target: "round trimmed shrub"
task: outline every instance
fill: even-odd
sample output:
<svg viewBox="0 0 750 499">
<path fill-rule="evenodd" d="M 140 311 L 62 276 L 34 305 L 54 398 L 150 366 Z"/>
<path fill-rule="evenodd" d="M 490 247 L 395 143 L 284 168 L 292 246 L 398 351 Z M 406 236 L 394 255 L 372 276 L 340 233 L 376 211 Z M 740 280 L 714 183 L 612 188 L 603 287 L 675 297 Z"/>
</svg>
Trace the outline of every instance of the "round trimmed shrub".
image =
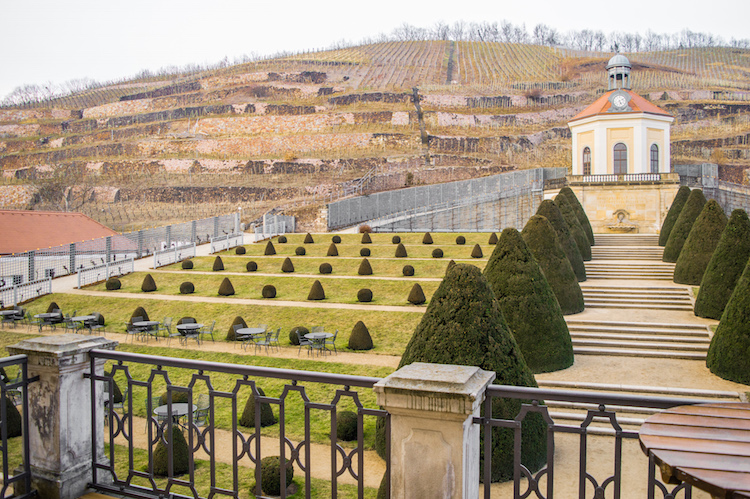
<svg viewBox="0 0 750 499">
<path fill-rule="evenodd" d="M 706 199 L 701 189 L 693 189 L 690 194 L 670 234 L 664 249 L 663 258 L 664 262 L 676 263 L 684 245 L 695 222 L 706 203 Z"/>
<path fill-rule="evenodd" d="M 141 288 L 143 292 L 152 292 L 157 290 L 157 287 L 153 278 L 151 275 L 152 274 L 148 274 L 144 277 Z"/>
<path fill-rule="evenodd" d="M 407 300 L 414 305 L 418 305 L 422 304 L 426 302 L 426 298 L 422 289 L 419 283 L 415 283 L 409 293 Z"/>
<path fill-rule="evenodd" d="M 428 232 L 426 232 L 423 237 L 422 244 L 427 244 L 425 245 L 433 244 L 433 240 L 430 233 Z"/>
<path fill-rule="evenodd" d="M 214 261 L 213 263 L 212 270 L 215 271 L 223 271 L 224 269 L 223 261 L 220 256 L 216 256 Z"/>
<path fill-rule="evenodd" d="M 105 319 L 103 315 L 101 313 L 97 312 L 92 312 L 87 315 L 91 315 L 95 317 L 95 323 L 99 325 L 105 325 Z"/>
<path fill-rule="evenodd" d="M 701 281 L 698 295 L 695 302 L 694 312 L 696 316 L 719 320 L 740 277 L 750 257 L 750 220 L 746 212 L 741 209 L 736 209 L 732 212 L 727 226 L 724 230 Z"/>
<path fill-rule="evenodd" d="M 402 274 L 405 276 L 413 276 L 415 272 L 415 271 L 414 267 L 410 265 L 405 265 L 402 270 Z"/>
<path fill-rule="evenodd" d="M 574 209 L 580 223 L 588 240 L 590 246 L 594 246 L 595 242 L 592 227 L 583 207 L 575 194 L 571 188 L 566 186 L 559 191 L 559 195 L 563 195 Z"/>
<path fill-rule="evenodd" d="M 300 246 L 295 249 L 295 254 L 298 256 L 303 256 L 307 253 L 306 252 L 305 248 Z"/>
<path fill-rule="evenodd" d="M 243 412 L 238 421 L 238 424 L 244 427 L 251 428 L 255 428 L 255 394 L 252 390 L 245 406 Z M 262 428 L 277 423 L 271 406 L 269 402 L 261 402 L 261 418 L 260 423 Z M 260 396 L 266 396 L 262 388 L 255 386 Z"/>
<path fill-rule="evenodd" d="M 322 274 L 331 274 L 332 272 L 332 265 L 329 263 L 323 262 L 325 263 L 320 264 L 319 269 L 319 273 Z"/>
<path fill-rule="evenodd" d="M 187 317 L 182 317 L 178 320 L 176 324 L 178 325 L 189 322 L 194 323 L 196 323 L 196 321 L 194 317 L 185 316 Z"/>
<path fill-rule="evenodd" d="M 188 393 L 182 392 L 172 391 L 172 404 L 181 403 L 188 403 L 189 398 Z M 168 402 L 168 393 L 164 392 L 160 397 L 159 401 L 160 405 L 166 405 Z"/>
<path fill-rule="evenodd" d="M 123 402 L 123 394 L 116 381 L 113 381 L 112 394 L 113 403 L 117 404 Z M 104 372 L 104 376 L 111 377 L 111 372 Z"/>
<path fill-rule="evenodd" d="M 674 282 L 679 284 L 700 285 L 702 279 L 709 262 L 717 246 L 722 233 L 727 225 L 728 220 L 723 210 L 716 200 L 711 199 L 704 206 L 693 226 L 674 267 Z"/>
<path fill-rule="evenodd" d="M 570 230 L 557 204 L 552 199 L 548 199 L 541 202 L 536 214 L 545 217 L 554 229 L 560 245 L 569 261 L 578 281 L 582 282 L 586 280 L 586 272 L 585 267 L 581 253 L 571 235 Z"/>
<path fill-rule="evenodd" d="M 288 242 L 287 237 L 284 235 L 280 235 L 277 240 L 278 242 L 283 244 Z"/>
<path fill-rule="evenodd" d="M 558 194 L 554 199 L 564 219 L 568 226 L 570 233 L 578 248 L 584 262 L 592 260 L 591 246 L 584 230 L 579 220 L 573 207 L 566 197 Z"/>
<path fill-rule="evenodd" d="M 253 272 L 257 271 L 258 267 L 257 263 L 254 261 L 249 261 L 246 265 L 246 270 L 249 272 Z"/>
<path fill-rule="evenodd" d="M 690 194 L 691 189 L 687 186 L 681 186 L 678 190 L 662 225 L 659 235 L 659 246 L 665 246 L 668 240 L 670 234 L 677 220 L 682 209 Z"/>
<path fill-rule="evenodd" d="M 218 295 L 223 296 L 230 296 L 235 294 L 235 291 L 231 282 L 226 276 L 221 283 L 218 291 Z"/>
<path fill-rule="evenodd" d="M 235 253 L 237 255 L 242 255 L 246 254 L 246 248 L 243 246 L 238 246 L 237 248 L 236 246 Z"/>
<path fill-rule="evenodd" d="M 264 494 L 270 496 L 281 496 L 281 491 L 280 485 L 281 479 L 281 465 L 279 456 L 271 456 L 261 459 L 261 489 Z M 289 487 L 293 481 L 294 469 L 291 461 L 286 460 L 285 467 L 286 465 L 285 479 L 286 487 Z M 251 489 L 251 495 L 253 495 L 253 490 Z"/>
<path fill-rule="evenodd" d="M 582 291 L 568 259 L 559 244 L 555 230 L 545 217 L 538 215 L 533 215 L 529 220 L 521 233 L 522 237 L 548 281 L 560 305 L 563 315 L 575 314 L 584 310 L 584 303 Z"/>
<path fill-rule="evenodd" d="M 235 331 L 233 326 L 239 325 L 243 328 L 247 327 L 245 320 L 240 316 L 236 316 L 233 321 L 229 328 L 225 339 L 228 341 L 236 341 Z"/>
<path fill-rule="evenodd" d="M 435 258 L 442 258 L 443 256 L 443 250 L 439 248 L 437 248 L 432 251 L 432 257 Z"/>
<path fill-rule="evenodd" d="M 372 300 L 373 294 L 371 290 L 367 288 L 364 288 L 359 290 L 357 294 L 357 298 L 359 302 L 371 302 Z"/>
<path fill-rule="evenodd" d="M 189 452 L 188 445 L 182 433 L 180 425 L 173 425 L 172 429 L 171 438 L 173 454 L 173 476 L 183 475 L 189 471 Z M 160 438 L 154 451 L 153 458 L 153 470 L 155 475 L 160 476 L 169 476 L 168 459 L 168 448 L 164 441 Z"/>
<path fill-rule="evenodd" d="M 373 271 L 371 266 L 367 258 L 363 258 L 363 259 L 358 269 L 358 274 L 361 275 L 372 275 Z"/>
<path fill-rule="evenodd" d="M 266 245 L 264 252 L 265 257 L 266 256 L 275 255 L 276 251 L 274 246 L 270 240 L 269 240 Z"/>
<path fill-rule="evenodd" d="M 397 244 L 401 243 L 401 239 L 400 236 L 396 235 L 395 234 L 392 238 L 392 242 L 393 244 Z"/>
<path fill-rule="evenodd" d="M 119 279 L 115 277 L 110 277 L 106 282 L 105 286 L 107 290 L 120 290 L 122 285 L 120 280 Z"/>
<path fill-rule="evenodd" d="M 262 289 L 262 297 L 265 298 L 271 299 L 276 297 L 276 288 L 272 285 L 265 285 Z"/>
<path fill-rule="evenodd" d="M 192 260 L 190 259 L 186 259 L 188 260 L 183 260 L 181 264 L 182 269 L 188 270 L 193 269 L 194 265 Z"/>
<path fill-rule="evenodd" d="M 295 333 L 299 332 L 301 337 L 303 337 L 310 332 L 306 327 L 302 326 L 296 326 L 290 330 L 289 337 L 290 344 L 295 346 L 299 346 L 299 336 Z"/>
<path fill-rule="evenodd" d="M 180 286 L 179 290 L 181 295 L 182 294 L 190 294 L 194 293 L 195 289 L 194 284 L 191 282 L 183 282 Z"/>
<path fill-rule="evenodd" d="M 461 235 L 456 238 L 456 244 L 459 245 L 464 245 L 466 242 L 466 240 L 464 236 Z"/>
<path fill-rule="evenodd" d="M 341 237 L 338 235 L 334 235 L 332 238 L 332 243 L 337 244 L 341 243 Z"/>
<path fill-rule="evenodd" d="M 369 350 L 373 348 L 373 343 L 369 331 L 366 326 L 362 321 L 358 321 L 354 327 L 349 338 L 348 348 L 354 350 Z"/>
<path fill-rule="evenodd" d="M 306 233 L 303 243 L 306 244 L 313 244 L 314 242 L 314 240 L 310 233 Z"/>
<path fill-rule="evenodd" d="M 398 258 L 404 258 L 408 256 L 405 248 L 403 244 L 399 242 L 395 252 L 395 257 Z"/>
<path fill-rule="evenodd" d="M 141 317 L 143 321 L 148 321 L 150 320 L 145 308 L 138 306 L 131 315 L 131 317 L 128 322 L 128 326 L 132 326 L 133 318 L 136 317 Z"/>
<path fill-rule="evenodd" d="M 493 245 L 497 244 L 498 240 L 497 234 L 493 232 L 489 237 L 488 242 L 488 244 Z"/>
<path fill-rule="evenodd" d="M 8 438 L 17 437 L 22 435 L 22 418 L 19 411 L 15 406 L 9 397 L 6 396 L 2 398 L 5 405 L 7 422 L 3 425 L 7 427 L 7 434 Z"/>
<path fill-rule="evenodd" d="M 336 244 L 332 242 L 329 247 L 327 251 L 327 256 L 331 256 L 331 257 L 335 256 L 339 256 L 339 255 Z"/>
<path fill-rule="evenodd" d="M 501 311 L 508 324 L 528 366 L 535 373 L 549 372 L 567 368 L 574 363 L 572 342 L 569 331 L 558 302 L 544 274 L 517 230 L 513 228 L 503 230 L 483 273 L 494 293 Z"/>
<path fill-rule="evenodd" d="M 325 293 L 322 285 L 319 280 L 315 280 L 308 295 L 307 300 L 325 300 Z"/>
<path fill-rule="evenodd" d="M 337 439 L 344 441 L 353 441 L 357 439 L 357 420 L 358 418 L 356 413 L 352 411 L 343 411 L 337 412 L 336 416 L 337 422 L 336 427 Z"/>
<path fill-rule="evenodd" d="M 294 267 L 292 262 L 290 258 L 286 257 L 282 264 L 281 268 L 282 272 L 289 273 L 294 272 Z"/>
<path fill-rule="evenodd" d="M 483 257 L 483 253 L 481 248 L 479 244 L 475 244 L 475 245 L 472 250 L 471 255 L 472 258 L 481 258 Z"/>
<path fill-rule="evenodd" d="M 52 301 L 49 305 L 46 311 L 46 313 L 51 313 L 55 311 L 53 310 L 57 310 L 60 309 L 60 308 L 56 302 Z"/>
<path fill-rule="evenodd" d="M 361 244 L 368 244 L 372 243 L 371 237 L 369 233 L 370 232 L 364 232 L 361 239 Z"/>
<path fill-rule="evenodd" d="M 360 251 L 360 256 L 366 257 L 370 256 L 371 252 L 369 248 L 361 248 Z"/>
</svg>

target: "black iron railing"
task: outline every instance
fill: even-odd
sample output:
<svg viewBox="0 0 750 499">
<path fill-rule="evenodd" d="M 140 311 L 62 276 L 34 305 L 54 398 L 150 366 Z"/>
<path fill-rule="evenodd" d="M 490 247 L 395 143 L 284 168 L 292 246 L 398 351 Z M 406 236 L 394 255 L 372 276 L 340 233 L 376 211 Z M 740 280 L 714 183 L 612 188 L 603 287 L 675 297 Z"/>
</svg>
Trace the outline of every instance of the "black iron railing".
<svg viewBox="0 0 750 499">
<path fill-rule="evenodd" d="M 38 381 L 38 376 L 29 380 L 26 355 L 16 355 L 0 359 L 0 367 L 7 372 L 12 368 L 17 368 L 17 376 L 13 379 L 4 380 L 0 375 L 0 402 L 8 400 L 10 404 L 0 403 L 0 436 L 2 463 L 2 486 L 0 490 L 0 499 L 13 498 L 22 499 L 35 496 L 37 492 L 32 489 L 31 482 L 29 437 L 28 402 L 27 388 L 29 383 Z M 19 406 L 21 437 L 10 437 L 9 432 L 17 433 L 19 423 L 10 415 L 11 403 L 14 407 Z M 15 450 L 12 455 L 10 438 L 21 438 L 21 456 Z M 21 463 L 15 462 L 20 456 Z"/>
<path fill-rule="evenodd" d="M 330 487 L 330 497 L 337 497 L 342 475 L 349 475 L 356 486 L 358 498 L 365 495 L 365 426 L 373 438 L 376 418 L 386 417 L 386 441 L 390 440 L 387 412 L 376 408 L 372 388 L 378 378 L 228 364 L 100 350 L 91 350 L 91 370 L 97 360 L 115 361 L 109 374 L 91 376 L 93 428 L 102 427 L 96 423 L 103 420 L 107 426 L 103 436 L 108 447 L 106 456 L 96 456 L 102 435 L 92 434 L 93 462 L 93 487 L 103 492 L 138 497 L 239 497 L 244 479 L 255 476 L 251 494 L 261 498 L 262 469 L 261 458 L 277 454 L 281 463 L 290 462 L 304 473 L 305 497 L 310 497 L 313 486 L 313 465 L 319 472 L 321 455 L 331 459 L 324 482 L 316 482 L 316 487 Z M 357 441 L 346 448 L 337 439 L 337 417 L 343 407 L 351 407 L 356 414 Z M 185 436 L 188 452 L 186 473 L 174 473 L 179 464 L 175 451 L 179 439 L 171 437 L 176 428 Z M 251 391 L 255 401 L 253 429 L 243 430 L 237 423 L 243 413 L 244 399 Z M 263 404 L 268 404 L 278 411 L 278 424 L 261 432 Z M 165 447 L 167 458 L 165 478 L 158 480 L 155 458 Z M 280 497 L 286 497 L 286 467 L 280 466 Z M 119 414 L 115 386 L 117 379 L 123 384 L 123 403 Z M 277 396 L 263 395 L 260 385 L 268 386 L 273 379 Z M 166 400 L 159 401 L 155 398 L 163 389 Z M 207 487 L 196 485 L 199 473 Z M 301 428 L 292 427 L 291 421 L 301 422 Z M 206 402 L 202 408 L 197 403 L 201 398 Z M 381 483 L 380 476 L 369 479 Z M 160 416 L 153 413 L 160 406 Z"/>
</svg>

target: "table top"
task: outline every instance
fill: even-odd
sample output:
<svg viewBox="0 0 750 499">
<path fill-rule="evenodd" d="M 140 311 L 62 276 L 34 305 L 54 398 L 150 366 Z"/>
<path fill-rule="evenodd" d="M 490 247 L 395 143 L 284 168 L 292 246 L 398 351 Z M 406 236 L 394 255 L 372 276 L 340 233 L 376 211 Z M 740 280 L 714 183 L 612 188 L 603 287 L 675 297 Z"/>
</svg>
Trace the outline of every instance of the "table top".
<svg viewBox="0 0 750 499">
<path fill-rule="evenodd" d="M 138 322 L 133 322 L 133 326 L 138 327 L 144 327 L 158 325 L 161 323 L 158 321 L 136 321 Z"/>
<path fill-rule="evenodd" d="M 317 332 L 313 333 L 309 333 L 304 335 L 305 338 L 313 340 L 316 339 L 327 339 L 333 337 L 333 333 L 321 332 Z"/>
<path fill-rule="evenodd" d="M 96 319 L 96 316 L 92 315 L 86 315 L 82 316 L 78 316 L 72 317 L 69 319 L 72 321 L 78 321 L 82 322 Z"/>
<path fill-rule="evenodd" d="M 182 416 L 187 415 L 189 411 L 187 403 L 172 403 L 172 416 Z M 168 414 L 168 405 L 163 405 L 154 409 L 154 414 L 166 417 Z M 194 412 L 197 408 L 197 406 L 193 404 L 190 412 Z"/>
<path fill-rule="evenodd" d="M 38 318 L 45 318 L 60 317 L 63 315 L 60 313 L 50 312 L 48 313 L 43 313 L 37 314 L 33 317 Z"/>
<path fill-rule="evenodd" d="M 665 481 L 673 483 L 684 481 L 717 497 L 725 498 L 750 496 L 750 403 L 711 403 L 675 407 L 649 417 L 639 430 L 641 446 L 644 453 L 653 455 Z"/>
<path fill-rule="evenodd" d="M 266 330 L 265 328 L 253 327 L 247 327 L 245 328 L 241 328 L 236 331 L 234 335 L 238 335 L 245 336 L 250 335 L 252 336 L 265 334 Z"/>
<path fill-rule="evenodd" d="M 186 323 L 184 324 L 180 324 L 175 327 L 179 330 L 188 330 L 199 329 L 203 327 L 203 324 L 199 323 Z"/>
<path fill-rule="evenodd" d="M 14 315 L 18 314 L 18 311 L 14 310 L 0 310 L 0 315 L 4 316 L 9 315 Z"/>
</svg>

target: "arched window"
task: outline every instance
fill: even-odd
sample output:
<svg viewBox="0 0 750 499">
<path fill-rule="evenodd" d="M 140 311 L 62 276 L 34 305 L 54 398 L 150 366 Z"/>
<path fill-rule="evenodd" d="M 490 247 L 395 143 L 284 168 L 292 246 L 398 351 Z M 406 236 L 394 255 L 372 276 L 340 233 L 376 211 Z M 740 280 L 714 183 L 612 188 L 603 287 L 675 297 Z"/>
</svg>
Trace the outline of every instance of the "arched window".
<svg viewBox="0 0 750 499">
<path fill-rule="evenodd" d="M 622 143 L 617 143 L 614 147 L 614 155 L 613 174 L 627 174 L 628 169 L 627 146 Z"/>
<path fill-rule="evenodd" d="M 652 144 L 650 148 L 650 173 L 659 173 L 659 150 L 658 145 Z"/>
<path fill-rule="evenodd" d="M 591 151 L 588 146 L 583 149 L 583 158 L 582 162 L 583 168 L 583 175 L 591 175 Z"/>
</svg>

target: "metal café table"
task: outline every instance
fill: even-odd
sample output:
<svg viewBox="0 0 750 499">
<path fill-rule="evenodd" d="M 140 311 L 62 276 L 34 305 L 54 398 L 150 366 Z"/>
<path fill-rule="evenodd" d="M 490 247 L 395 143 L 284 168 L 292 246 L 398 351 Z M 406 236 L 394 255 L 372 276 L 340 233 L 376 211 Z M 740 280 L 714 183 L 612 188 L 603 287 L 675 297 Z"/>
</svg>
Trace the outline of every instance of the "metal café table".
<svg viewBox="0 0 750 499">
<path fill-rule="evenodd" d="M 178 324 L 176 327 L 182 336 L 182 340 L 186 342 L 189 337 L 194 336 L 198 341 L 198 337 L 195 333 L 203 327 L 203 323 L 184 323 L 182 324 Z"/>
<path fill-rule="evenodd" d="M 154 329 L 161 323 L 158 321 L 154 321 L 148 320 L 150 321 L 141 321 L 133 322 L 133 326 L 142 330 L 144 334 L 148 334 L 153 336 L 158 339 L 157 332 L 158 334 L 158 329 Z"/>
<path fill-rule="evenodd" d="M 43 326 L 48 325 L 54 327 L 56 323 L 62 322 L 62 313 L 58 312 L 47 312 L 43 313 L 37 314 L 33 317 L 43 320 L 39 324 L 39 331 L 41 332 Z M 54 318 L 58 318 L 61 320 L 55 323 L 50 320 Z"/>
<path fill-rule="evenodd" d="M 303 335 L 305 338 L 310 340 L 313 344 L 313 348 L 320 350 L 321 354 L 325 351 L 329 351 L 325 347 L 325 340 L 333 337 L 333 333 L 321 332 L 314 332 Z"/>
<path fill-rule="evenodd" d="M 686 482 L 719 498 L 734 499 L 750 496 L 750 403 L 710 403 L 675 407 L 649 417 L 640 429 L 639 436 L 642 450 L 661 469 L 662 479 L 668 483 Z M 653 494 L 653 483 L 649 482 L 649 494 Z"/>
<path fill-rule="evenodd" d="M 187 403 L 174 403 L 171 405 L 172 409 L 172 418 L 174 423 L 179 424 L 179 420 L 190 412 L 194 412 L 197 408 L 197 406 L 193 404 L 190 409 Z M 168 411 L 169 405 L 165 404 L 154 409 L 153 411 L 159 420 L 166 420 L 168 416 Z"/>
<path fill-rule="evenodd" d="M 77 322 L 81 324 L 81 330 L 85 327 L 87 327 L 86 322 L 95 320 L 97 316 L 91 315 L 85 315 L 83 316 L 75 316 L 70 318 L 71 323 L 72 322 Z"/>
<path fill-rule="evenodd" d="M 242 347 L 244 348 L 248 343 L 256 338 L 261 336 L 266 333 L 266 329 L 258 327 L 248 327 L 244 328 L 236 329 L 235 336 L 235 340 L 243 342 Z"/>
</svg>

